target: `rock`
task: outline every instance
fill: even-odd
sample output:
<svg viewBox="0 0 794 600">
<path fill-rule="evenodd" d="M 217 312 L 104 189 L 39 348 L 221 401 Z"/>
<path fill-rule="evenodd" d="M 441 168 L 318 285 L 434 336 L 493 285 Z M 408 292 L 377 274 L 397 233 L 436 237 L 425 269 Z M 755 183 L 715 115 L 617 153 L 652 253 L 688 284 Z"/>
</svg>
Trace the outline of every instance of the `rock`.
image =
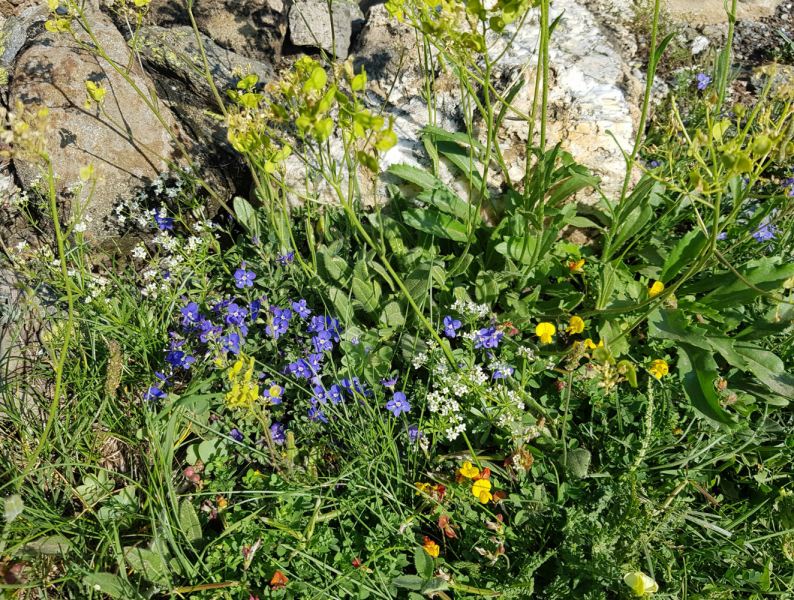
<svg viewBox="0 0 794 600">
<path fill-rule="evenodd" d="M 290 10 L 289 19 L 290 41 L 297 46 L 303 46 L 321 48 L 326 51 L 329 55 L 335 51 L 337 61 L 346 59 L 350 45 L 354 22 L 362 20 L 363 16 L 357 6 L 352 5 L 345 2 L 336 2 L 332 3 L 333 23 L 333 32 L 331 25 L 328 6 L 325 2 L 310 1 L 295 3 Z"/>
<path fill-rule="evenodd" d="M 553 38 L 550 50 L 551 76 L 547 130 L 547 143 L 549 147 L 560 141 L 563 149 L 602 178 L 602 189 L 607 197 L 617 198 L 627 171 L 621 150 L 607 131 L 612 133 L 622 148 L 632 146 L 635 126 L 632 116 L 632 107 L 622 86 L 625 78 L 624 64 L 597 25 L 592 14 L 575 0 L 554 0 L 552 4 L 552 20 L 565 11 Z M 421 166 L 425 155 L 418 132 L 428 121 L 428 108 L 423 96 L 424 80 L 416 61 L 409 58 L 415 53 L 413 29 L 390 20 L 383 5 L 370 8 L 370 18 L 355 53 L 356 72 L 364 64 L 371 84 L 368 102 L 377 110 L 394 82 L 385 114 L 395 117 L 394 130 L 399 139 L 398 145 L 386 154 L 383 163 L 403 163 Z M 493 57 L 504 51 L 509 40 L 516 33 L 513 44 L 496 67 L 493 79 L 505 94 L 522 76 L 526 83 L 513 101 L 514 107 L 523 114 L 530 114 L 536 71 L 536 50 L 539 36 L 538 11 L 534 9 L 519 32 L 510 27 L 501 38 L 487 40 Z M 499 134 L 508 171 L 522 172 L 525 167 L 529 123 L 509 111 Z M 436 125 L 449 131 L 464 131 L 459 89 L 455 79 L 440 75 L 436 81 L 438 88 L 435 117 Z M 395 79 L 400 53 L 399 46 L 404 47 L 407 66 Z M 579 202 L 596 203 L 600 197 L 597 193 L 587 192 L 578 197 Z M 467 186 L 458 180 L 457 191 L 466 194 Z"/>
<path fill-rule="evenodd" d="M 112 213 L 119 201 L 136 196 L 169 166 L 161 157 L 172 160 L 179 158 L 168 130 L 177 131 L 173 117 L 167 108 L 161 106 L 160 111 L 165 127 L 158 120 L 146 103 L 116 71 L 79 47 L 68 34 L 44 33 L 35 39 L 17 60 L 12 76 L 10 99 L 12 106 L 19 100 L 27 105 L 43 104 L 50 109 L 50 130 L 48 136 L 48 151 L 67 212 L 75 212 L 77 205 L 86 201 L 87 189 L 79 200 L 70 196 L 67 189 L 79 181 L 78 170 L 93 162 L 98 174 L 98 182 L 91 202 L 86 206 L 82 220 L 86 223 L 89 239 L 100 241 L 120 233 Z M 97 10 L 89 10 L 94 35 L 110 57 L 121 65 L 127 66 L 130 53 L 123 38 L 108 19 Z M 101 84 L 108 90 L 103 105 L 113 122 L 109 121 L 94 103 L 90 110 L 85 108 L 86 79 Z M 39 166 L 16 159 L 15 168 L 24 188 L 29 191 L 40 177 Z M 137 87 L 147 93 L 150 83 L 134 64 L 130 77 Z"/>
<path fill-rule="evenodd" d="M 292 0 L 201 0 L 194 3 L 194 15 L 199 30 L 220 45 L 245 57 L 267 62 L 280 59 L 287 29 L 288 15 Z M 191 25 L 184 0 L 154 0 L 150 3 L 146 18 L 147 24 L 167 27 Z"/>
<path fill-rule="evenodd" d="M 207 115 L 205 111 L 220 112 L 214 95 L 207 81 L 203 76 L 204 66 L 193 28 L 186 26 L 171 28 L 151 27 L 141 33 L 139 47 L 141 56 L 147 65 L 156 71 L 155 79 L 158 84 L 158 95 L 179 117 L 182 122 L 189 127 L 195 137 L 206 144 L 224 147 L 227 152 L 233 152 L 226 140 L 226 128 L 223 122 Z M 258 76 L 261 83 L 260 87 L 275 77 L 272 67 L 268 64 L 252 60 L 219 46 L 202 34 L 202 42 L 214 83 L 221 96 L 226 99 L 226 90 L 235 89 L 239 78 L 231 72 L 235 67 L 250 68 L 250 72 Z"/>
<path fill-rule="evenodd" d="M 666 0 L 666 10 L 672 18 L 681 23 L 693 23 L 697 25 L 709 25 L 728 22 L 728 18 L 725 8 L 724 0 Z M 737 20 L 748 19 L 757 19 L 768 16 L 773 15 L 780 0 L 755 0 L 737 3 Z"/>
<path fill-rule="evenodd" d="M 692 56 L 698 55 L 705 51 L 709 47 L 710 43 L 708 38 L 704 36 L 699 36 L 693 40 L 691 48 L 691 52 Z"/>
<path fill-rule="evenodd" d="M 767 83 L 767 79 L 771 74 L 772 80 L 769 93 L 772 97 L 781 92 L 788 94 L 794 91 L 794 66 L 777 64 L 767 64 L 755 70 L 751 78 L 750 82 L 756 90 L 763 90 Z"/>
<path fill-rule="evenodd" d="M 21 49 L 27 41 L 30 29 L 38 23 L 46 21 L 48 17 L 48 12 L 46 6 L 41 5 L 28 8 L 18 16 L 12 15 L 5 19 L 0 28 L 0 86 L 7 85 L 10 81 L 11 72 L 13 63 Z"/>
</svg>

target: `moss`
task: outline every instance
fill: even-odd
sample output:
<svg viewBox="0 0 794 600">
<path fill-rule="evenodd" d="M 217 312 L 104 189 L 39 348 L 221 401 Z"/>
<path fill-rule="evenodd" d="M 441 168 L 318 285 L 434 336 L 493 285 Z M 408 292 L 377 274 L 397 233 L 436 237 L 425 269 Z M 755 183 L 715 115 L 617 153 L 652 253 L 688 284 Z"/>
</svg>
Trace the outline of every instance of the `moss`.
<svg viewBox="0 0 794 600">
<path fill-rule="evenodd" d="M 7 69 L 0 67 L 0 85 L 4 85 L 8 83 L 10 79 L 10 75 Z"/>
</svg>

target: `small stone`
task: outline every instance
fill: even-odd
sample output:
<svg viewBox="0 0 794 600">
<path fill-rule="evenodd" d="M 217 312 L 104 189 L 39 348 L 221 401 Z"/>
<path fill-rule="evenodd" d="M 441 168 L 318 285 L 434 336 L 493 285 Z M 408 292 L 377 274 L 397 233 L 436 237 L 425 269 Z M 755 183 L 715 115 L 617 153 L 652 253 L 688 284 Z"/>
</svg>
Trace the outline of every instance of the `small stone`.
<svg viewBox="0 0 794 600">
<path fill-rule="evenodd" d="M 706 50 L 709 46 L 710 42 L 708 38 L 704 36 L 700 36 L 695 38 L 692 44 L 691 48 L 691 52 L 693 56 L 700 54 Z"/>
<path fill-rule="evenodd" d="M 333 33 L 327 4 L 316 2 L 297 2 L 291 7 L 289 17 L 290 37 L 293 45 L 320 48 L 329 53 L 333 53 L 335 44 L 336 60 L 343 60 L 347 57 L 351 39 L 353 21 L 358 19 L 354 9 L 345 3 L 336 3 L 332 4 L 333 22 Z"/>
</svg>

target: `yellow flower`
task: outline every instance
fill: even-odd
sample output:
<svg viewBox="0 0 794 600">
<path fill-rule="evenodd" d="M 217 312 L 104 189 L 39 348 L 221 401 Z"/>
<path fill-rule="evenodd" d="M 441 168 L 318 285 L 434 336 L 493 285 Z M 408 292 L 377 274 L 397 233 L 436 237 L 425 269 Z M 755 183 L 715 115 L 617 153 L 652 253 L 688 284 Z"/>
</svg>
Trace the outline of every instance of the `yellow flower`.
<svg viewBox="0 0 794 600">
<path fill-rule="evenodd" d="M 479 473 L 479 469 L 473 466 L 470 461 L 465 461 L 462 466 L 460 470 L 461 475 L 469 479 L 476 477 Z"/>
<path fill-rule="evenodd" d="M 99 84 L 94 83 L 93 81 L 87 80 L 85 84 L 88 95 L 95 101 L 102 104 L 106 94 L 106 90 Z"/>
<path fill-rule="evenodd" d="M 584 329 L 585 325 L 584 321 L 578 316 L 574 316 L 570 318 L 568 329 L 567 327 L 565 331 L 571 334 L 575 333 L 577 334 L 581 333 Z"/>
<path fill-rule="evenodd" d="M 576 272 L 580 271 L 582 267 L 585 263 L 585 259 L 582 259 L 578 261 L 572 261 L 568 263 L 568 267 L 572 272 Z"/>
<path fill-rule="evenodd" d="M 649 369 L 650 373 L 658 379 L 660 379 L 669 372 L 669 365 L 664 360 L 660 359 L 656 359 L 651 363 L 651 367 Z"/>
<path fill-rule="evenodd" d="M 424 493 L 428 493 L 429 487 L 430 489 L 430 483 L 416 482 L 415 485 L 418 489 L 418 490 L 415 495 L 419 495 L 424 492 Z"/>
<path fill-rule="evenodd" d="M 242 370 L 243 364 L 242 360 L 237 360 L 234 364 L 229 371 L 228 376 L 230 381 L 233 381 L 240 372 Z"/>
<path fill-rule="evenodd" d="M 603 347 L 603 341 L 600 341 L 597 346 L 590 338 L 588 338 L 583 341 L 585 348 L 590 349 L 594 349 L 598 347 Z"/>
<path fill-rule="evenodd" d="M 435 558 L 439 556 L 440 547 L 436 543 L 425 536 L 423 548 L 426 550 L 429 555 Z"/>
<path fill-rule="evenodd" d="M 490 492 L 491 486 L 491 482 L 485 479 L 481 479 L 474 482 L 472 489 L 473 495 L 478 498 L 481 503 L 485 504 L 493 498 L 492 494 Z"/>
<path fill-rule="evenodd" d="M 556 333 L 556 329 L 553 324 L 546 322 L 542 322 L 536 326 L 535 334 L 540 337 L 540 343 L 547 344 L 552 342 L 552 336 Z"/>
<path fill-rule="evenodd" d="M 655 281 L 649 289 L 649 293 L 652 298 L 657 295 L 663 291 L 665 287 L 663 283 L 659 281 Z"/>
<path fill-rule="evenodd" d="M 629 573 L 624 576 L 624 581 L 634 592 L 636 596 L 640 597 L 646 594 L 651 594 L 658 591 L 658 584 L 650 577 L 641 572 L 637 572 Z"/>
</svg>

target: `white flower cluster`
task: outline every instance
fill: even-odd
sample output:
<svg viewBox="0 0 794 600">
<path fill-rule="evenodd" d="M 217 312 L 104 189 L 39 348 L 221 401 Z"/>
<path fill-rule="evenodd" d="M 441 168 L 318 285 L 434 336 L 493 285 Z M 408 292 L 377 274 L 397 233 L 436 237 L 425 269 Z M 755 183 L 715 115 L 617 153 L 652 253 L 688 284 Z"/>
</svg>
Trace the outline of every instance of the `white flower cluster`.
<svg viewBox="0 0 794 600">
<path fill-rule="evenodd" d="M 465 422 L 454 426 L 449 427 L 445 432 L 449 441 L 453 441 L 457 438 L 459 434 L 465 432 L 466 428 Z"/>
<path fill-rule="evenodd" d="M 420 353 L 415 355 L 413 359 L 413 365 L 414 369 L 419 369 L 425 364 L 426 364 L 429 358 L 427 353 Z"/>
<path fill-rule="evenodd" d="M 428 410 L 433 413 L 439 414 L 441 417 L 445 417 L 450 425 L 445 431 L 447 437 L 451 442 L 458 437 L 458 435 L 466 430 L 466 426 L 463 422 L 463 417 L 460 412 L 460 406 L 458 402 L 442 393 L 435 391 L 428 394 Z"/>
<path fill-rule="evenodd" d="M 75 232 L 81 232 L 79 233 L 85 232 L 89 223 L 93 222 L 93 218 L 87 215 L 85 215 L 82 220 L 76 223 L 73 228 Z"/>
<path fill-rule="evenodd" d="M 473 302 L 466 302 L 458 300 L 452 305 L 451 309 L 466 317 L 474 317 L 482 319 L 487 317 L 490 315 L 490 311 L 487 305 L 479 305 Z"/>
<path fill-rule="evenodd" d="M 518 348 L 517 352 L 518 356 L 526 357 L 528 360 L 535 360 L 534 350 L 531 348 L 522 346 Z"/>
<path fill-rule="evenodd" d="M 167 230 L 162 231 L 152 240 L 154 244 L 162 246 L 166 251 L 173 252 L 180 250 L 180 241 L 179 239 L 168 234 Z"/>
</svg>

